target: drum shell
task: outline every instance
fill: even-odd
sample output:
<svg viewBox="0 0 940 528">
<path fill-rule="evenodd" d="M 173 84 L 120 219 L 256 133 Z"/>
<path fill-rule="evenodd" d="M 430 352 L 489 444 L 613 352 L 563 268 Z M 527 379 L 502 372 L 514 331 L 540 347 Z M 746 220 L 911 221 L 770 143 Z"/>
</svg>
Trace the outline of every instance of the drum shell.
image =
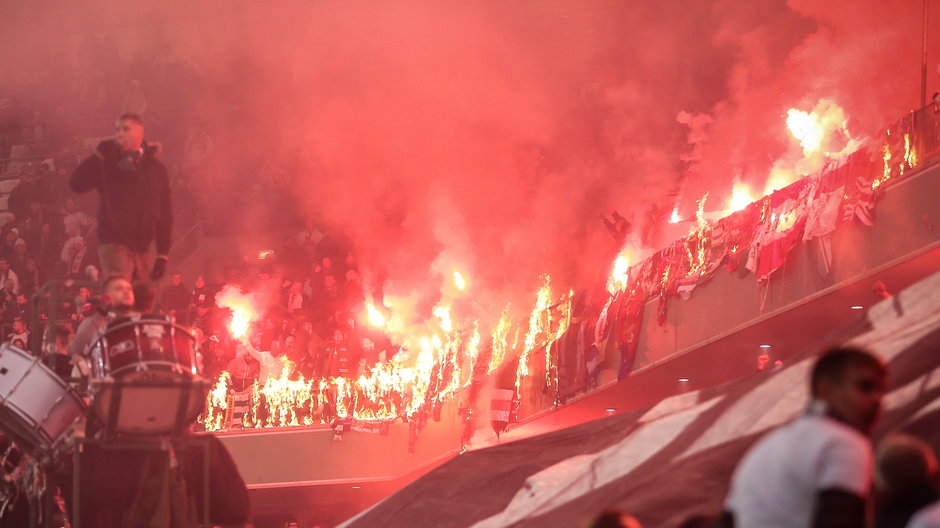
<svg viewBox="0 0 940 528">
<path fill-rule="evenodd" d="M 73 426 L 83 418 L 85 411 L 84 402 L 72 388 L 49 368 L 23 350 L 8 344 L 2 344 L 0 348 L 0 429 L 15 440 L 20 448 L 33 455 L 38 451 L 52 449 L 65 439 Z"/>
<path fill-rule="evenodd" d="M 101 337 L 91 347 L 91 380 L 115 379 L 146 370 L 156 370 L 166 372 L 180 380 L 191 379 L 199 375 L 200 371 L 195 351 L 195 338 L 183 327 L 166 321 L 141 319 L 141 320 L 124 322 L 106 329 Z"/>
<path fill-rule="evenodd" d="M 109 326 L 91 349 L 91 380 L 93 408 L 109 432 L 131 435 L 157 435 L 173 433 L 195 420 L 204 407 L 208 384 L 201 378 L 192 335 L 184 328 L 168 321 L 153 319 L 140 319 Z"/>
</svg>

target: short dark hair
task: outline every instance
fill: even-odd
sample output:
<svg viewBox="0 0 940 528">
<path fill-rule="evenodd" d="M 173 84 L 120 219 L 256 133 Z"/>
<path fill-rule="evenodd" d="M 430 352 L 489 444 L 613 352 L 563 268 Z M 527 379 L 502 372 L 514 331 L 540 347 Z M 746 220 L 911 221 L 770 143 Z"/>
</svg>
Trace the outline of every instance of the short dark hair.
<svg viewBox="0 0 940 528">
<path fill-rule="evenodd" d="M 889 494 L 893 496 L 901 496 L 912 493 L 920 487 L 931 487 L 936 480 L 937 474 L 937 460 L 929 444 L 919 438 L 901 433 L 892 435 L 882 441 L 876 452 L 876 481 Z"/>
<path fill-rule="evenodd" d="M 118 119 L 120 121 L 126 120 L 130 120 L 135 122 L 143 127 L 142 119 L 140 115 L 135 113 L 124 113 L 119 116 Z"/>
<path fill-rule="evenodd" d="M 840 382 L 849 366 L 870 367 L 883 374 L 887 374 L 887 369 L 880 359 L 869 352 L 858 348 L 846 347 L 836 347 L 828 350 L 821 355 L 813 367 L 811 378 L 811 394 L 817 397 L 819 383 L 824 380 Z"/>
</svg>

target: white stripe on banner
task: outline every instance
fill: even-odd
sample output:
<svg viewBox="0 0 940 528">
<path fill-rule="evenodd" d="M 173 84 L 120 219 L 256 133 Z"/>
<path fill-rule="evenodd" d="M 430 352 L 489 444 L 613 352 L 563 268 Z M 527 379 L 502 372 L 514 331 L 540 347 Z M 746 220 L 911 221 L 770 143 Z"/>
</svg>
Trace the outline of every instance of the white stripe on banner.
<svg viewBox="0 0 940 528">
<path fill-rule="evenodd" d="M 512 525 L 522 519 L 541 514 L 625 475 L 654 455 L 677 436 L 703 412 L 715 405 L 722 398 L 716 398 L 687 410 L 673 414 L 655 422 L 642 425 L 630 435 L 619 442 L 595 454 L 574 456 L 551 466 L 529 477 L 506 508 L 502 512 L 474 524 L 472 528 L 499 528 Z"/>
<path fill-rule="evenodd" d="M 475 524 L 471 528 L 499 528 L 512 525 L 522 520 L 544 514 L 624 476 L 652 457 L 686 430 L 702 413 L 721 401 L 721 396 L 700 404 L 695 403 L 698 395 L 686 394 L 667 399 L 651 409 L 640 419 L 639 426 L 619 442 L 595 454 L 571 456 L 530 476 L 520 488 L 504 510 Z M 815 358 L 810 358 L 781 368 L 723 412 L 678 460 L 704 450 L 778 425 L 799 414 L 808 402 L 806 381 Z M 894 298 L 885 300 L 871 308 L 868 315 L 874 329 L 851 340 L 849 344 L 867 348 L 888 362 L 940 326 L 940 271 Z M 930 370 L 917 379 L 887 394 L 883 403 L 888 410 L 903 406 L 924 392 L 940 386 L 940 368 Z M 921 410 L 918 416 L 940 407 L 939 400 Z"/>
</svg>

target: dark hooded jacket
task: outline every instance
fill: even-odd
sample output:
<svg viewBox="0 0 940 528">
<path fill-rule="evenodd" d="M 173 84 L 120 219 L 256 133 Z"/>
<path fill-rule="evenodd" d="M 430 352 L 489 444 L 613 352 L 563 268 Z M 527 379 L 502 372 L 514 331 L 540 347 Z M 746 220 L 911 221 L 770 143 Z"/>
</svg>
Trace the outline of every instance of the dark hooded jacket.
<svg viewBox="0 0 940 528">
<path fill-rule="evenodd" d="M 117 143 L 113 141 L 104 141 L 98 148 L 97 152 L 83 161 L 71 175 L 69 185 L 74 192 L 82 193 L 95 189 L 99 192 L 98 225 L 98 238 L 100 243 L 112 243 L 124 245 L 136 252 L 145 253 L 149 250 L 150 243 L 155 240 L 157 254 L 166 255 L 170 249 L 172 221 L 169 180 L 166 168 L 156 157 L 159 147 L 143 144 L 143 151 L 136 160 L 122 153 Z"/>
</svg>

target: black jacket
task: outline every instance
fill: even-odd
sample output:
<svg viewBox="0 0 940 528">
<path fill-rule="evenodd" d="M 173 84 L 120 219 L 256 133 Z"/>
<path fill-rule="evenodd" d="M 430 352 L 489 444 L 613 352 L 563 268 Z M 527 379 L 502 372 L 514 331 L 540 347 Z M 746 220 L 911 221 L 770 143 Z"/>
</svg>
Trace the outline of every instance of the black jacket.
<svg viewBox="0 0 940 528">
<path fill-rule="evenodd" d="M 98 238 L 100 243 L 113 243 L 125 245 L 137 252 L 147 252 L 151 242 L 155 240 L 157 254 L 166 255 L 170 249 L 172 221 L 169 181 L 166 168 L 155 156 L 156 149 L 144 144 L 144 152 L 136 162 L 122 159 L 119 146 L 111 140 L 99 146 L 98 152 L 105 152 L 103 157 L 96 153 L 84 160 L 71 175 L 69 185 L 74 192 L 83 193 L 95 188 L 99 192 L 98 227 Z"/>
</svg>

